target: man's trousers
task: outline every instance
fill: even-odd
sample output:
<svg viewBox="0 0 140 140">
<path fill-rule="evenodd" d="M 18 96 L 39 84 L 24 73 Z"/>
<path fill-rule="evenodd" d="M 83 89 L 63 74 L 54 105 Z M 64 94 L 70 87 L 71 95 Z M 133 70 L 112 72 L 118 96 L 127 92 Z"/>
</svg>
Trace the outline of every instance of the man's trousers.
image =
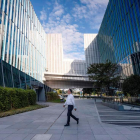
<svg viewBox="0 0 140 140">
<path fill-rule="evenodd" d="M 74 105 L 68 105 L 68 109 L 67 118 L 67 124 L 71 123 L 70 122 L 70 117 L 71 117 L 75 120 L 77 121 L 78 119 L 72 114 L 73 106 Z"/>
</svg>

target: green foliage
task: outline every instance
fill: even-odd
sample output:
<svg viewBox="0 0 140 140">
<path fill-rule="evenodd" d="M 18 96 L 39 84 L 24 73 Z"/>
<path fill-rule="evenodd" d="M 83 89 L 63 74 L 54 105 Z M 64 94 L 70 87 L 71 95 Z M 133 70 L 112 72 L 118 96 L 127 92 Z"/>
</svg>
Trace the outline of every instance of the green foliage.
<svg viewBox="0 0 140 140">
<path fill-rule="evenodd" d="M 54 99 L 56 100 L 52 100 L 49 102 L 58 103 L 63 103 L 67 100 Z"/>
<path fill-rule="evenodd" d="M 106 96 L 106 93 L 103 93 L 102 96 Z"/>
<path fill-rule="evenodd" d="M 0 111 L 6 111 L 11 109 L 11 98 L 9 92 L 5 89 L 7 88 L 0 87 Z"/>
<path fill-rule="evenodd" d="M 116 94 L 118 96 L 122 96 L 123 92 L 121 91 L 117 91 Z"/>
<path fill-rule="evenodd" d="M 124 82 L 122 88 L 125 95 L 130 94 L 130 96 L 138 96 L 139 93 L 140 95 L 140 76 L 136 75 L 132 75 L 130 76 L 124 80 Z"/>
<path fill-rule="evenodd" d="M 26 87 L 27 90 L 31 89 L 31 88 L 28 84 Z"/>
<path fill-rule="evenodd" d="M 28 97 L 29 106 L 30 105 L 35 105 L 36 103 L 36 94 L 34 90 L 26 90 Z"/>
<path fill-rule="evenodd" d="M 8 92 L 10 93 L 11 97 L 11 107 L 17 109 L 15 108 L 20 108 L 21 107 L 20 104 L 20 99 L 18 98 L 19 96 L 18 91 L 17 93 L 16 89 L 8 88 Z"/>
<path fill-rule="evenodd" d="M 80 95 L 80 92 L 77 92 L 78 95 Z"/>
<path fill-rule="evenodd" d="M 127 97 L 131 97 L 129 93 L 126 94 Z"/>
<path fill-rule="evenodd" d="M 94 90 L 92 93 L 92 95 L 98 95 L 99 94 L 97 90 Z"/>
<path fill-rule="evenodd" d="M 43 105 L 32 105 L 30 106 L 18 109 L 12 109 L 8 111 L 4 112 L 0 112 L 0 118 L 13 115 L 25 112 L 34 110 L 46 107 L 48 107 L 48 105 L 44 106 L 45 105 L 41 106 Z"/>
<path fill-rule="evenodd" d="M 92 88 L 83 88 L 83 97 L 85 93 L 86 94 L 90 94 L 94 91 L 93 90 Z"/>
<path fill-rule="evenodd" d="M 107 87 L 108 89 L 109 91 L 110 89 L 110 87 L 111 85 L 116 86 L 116 85 L 120 79 L 120 76 L 116 76 L 116 72 L 118 69 L 118 67 L 116 63 L 111 63 L 111 62 L 107 60 L 106 63 L 93 64 L 92 63 L 88 69 L 89 79 L 95 82 L 94 83 L 95 88 L 97 88 L 101 89 L 103 87 Z"/>
<path fill-rule="evenodd" d="M 49 92 L 47 92 L 46 95 L 49 99 L 50 100 L 54 100 L 59 99 L 59 97 L 57 93 Z"/>
<path fill-rule="evenodd" d="M 26 107 L 30 105 L 32 105 L 36 104 L 36 95 L 35 91 L 31 90 L 26 90 L 14 88 L 8 88 L 0 87 L 0 111 L 7 111 L 13 108 L 16 109 Z"/>
<path fill-rule="evenodd" d="M 58 94 L 62 94 L 62 90 L 60 89 L 58 89 L 57 92 Z"/>
</svg>

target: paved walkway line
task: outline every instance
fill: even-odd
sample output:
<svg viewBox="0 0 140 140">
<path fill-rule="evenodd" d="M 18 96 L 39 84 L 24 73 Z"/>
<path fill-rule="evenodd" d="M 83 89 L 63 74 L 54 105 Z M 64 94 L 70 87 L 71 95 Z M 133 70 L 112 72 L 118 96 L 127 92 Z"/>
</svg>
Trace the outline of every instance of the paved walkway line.
<svg viewBox="0 0 140 140">
<path fill-rule="evenodd" d="M 96 104 L 94 99 L 94 102 L 95 108 L 98 118 L 100 125 L 102 123 L 97 109 Z"/>
</svg>

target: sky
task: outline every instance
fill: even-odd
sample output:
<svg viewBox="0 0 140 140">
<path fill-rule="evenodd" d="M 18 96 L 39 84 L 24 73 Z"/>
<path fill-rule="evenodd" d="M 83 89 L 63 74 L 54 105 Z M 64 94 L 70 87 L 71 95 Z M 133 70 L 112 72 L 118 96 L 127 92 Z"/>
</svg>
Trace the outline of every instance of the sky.
<svg viewBox="0 0 140 140">
<path fill-rule="evenodd" d="M 46 33 L 60 33 L 62 34 L 63 42 L 63 46 L 64 58 L 67 59 L 80 59 L 84 60 L 85 59 L 84 50 L 84 34 L 89 33 L 98 33 L 107 5 L 109 0 L 31 0 L 31 2 L 36 13 Z"/>
</svg>

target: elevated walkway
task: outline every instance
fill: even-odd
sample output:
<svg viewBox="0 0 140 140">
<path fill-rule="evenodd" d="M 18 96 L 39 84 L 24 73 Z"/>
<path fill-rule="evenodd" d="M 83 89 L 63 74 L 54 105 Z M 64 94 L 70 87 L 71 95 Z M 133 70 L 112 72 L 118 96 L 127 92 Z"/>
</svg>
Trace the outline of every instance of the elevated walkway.
<svg viewBox="0 0 140 140">
<path fill-rule="evenodd" d="M 93 82 L 89 81 L 88 75 L 77 75 L 63 74 L 59 74 L 45 73 L 44 76 L 45 80 L 44 78 L 44 83 L 50 87 L 53 88 L 61 88 L 65 89 L 70 88 L 93 88 Z"/>
</svg>

